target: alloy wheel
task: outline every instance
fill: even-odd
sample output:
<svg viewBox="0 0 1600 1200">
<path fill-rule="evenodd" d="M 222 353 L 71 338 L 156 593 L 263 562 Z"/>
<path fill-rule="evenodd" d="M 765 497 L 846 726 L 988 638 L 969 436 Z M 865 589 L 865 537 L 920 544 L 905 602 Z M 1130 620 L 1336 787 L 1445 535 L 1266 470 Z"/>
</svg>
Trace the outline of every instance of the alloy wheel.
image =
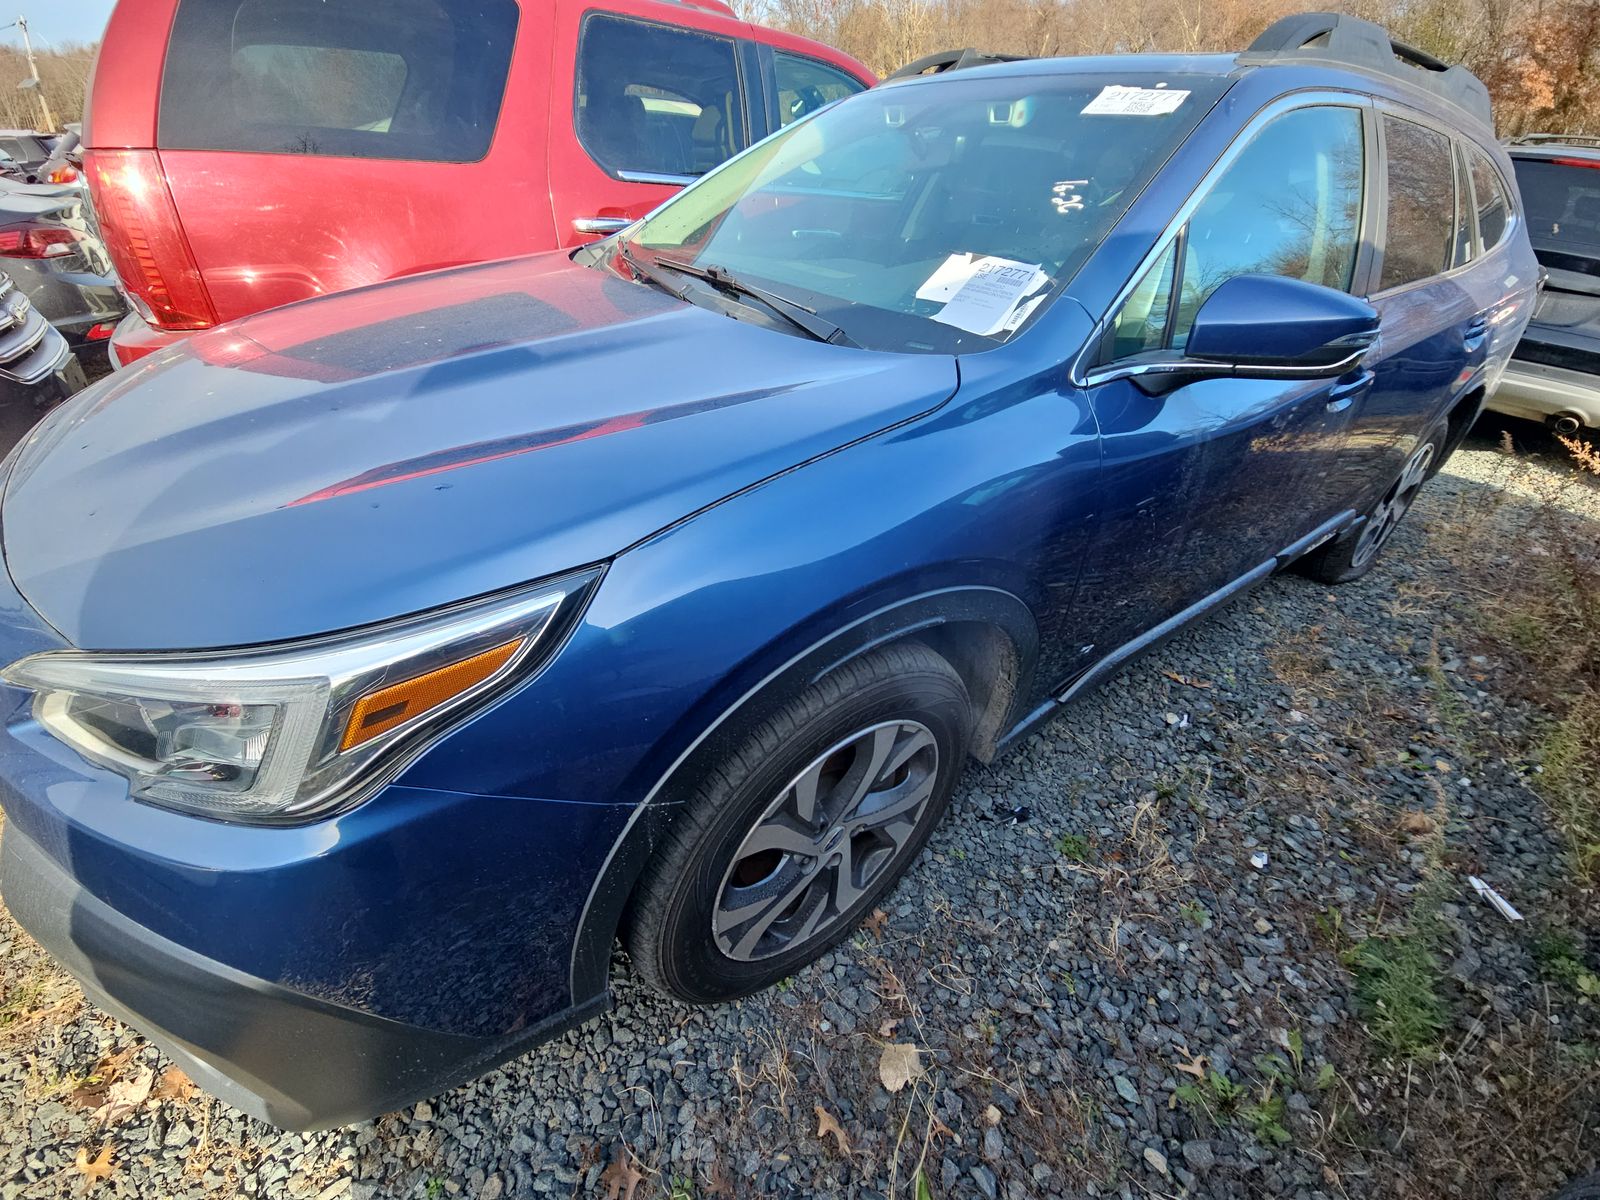
<svg viewBox="0 0 1600 1200">
<path fill-rule="evenodd" d="M 738 847 L 720 885 L 712 920 L 715 943 L 730 958 L 746 961 L 765 959 L 827 936 L 860 899 L 897 862 L 913 839 L 938 780 L 939 750 L 932 731 L 918 721 L 902 720 L 880 723 L 851 734 L 816 757 L 767 806 Z"/>
<path fill-rule="evenodd" d="M 1357 568 L 1364 567 L 1383 547 L 1410 507 L 1427 476 L 1435 451 L 1433 444 L 1428 441 L 1412 454 L 1400 476 L 1369 516 L 1361 531 L 1351 562 Z"/>
</svg>

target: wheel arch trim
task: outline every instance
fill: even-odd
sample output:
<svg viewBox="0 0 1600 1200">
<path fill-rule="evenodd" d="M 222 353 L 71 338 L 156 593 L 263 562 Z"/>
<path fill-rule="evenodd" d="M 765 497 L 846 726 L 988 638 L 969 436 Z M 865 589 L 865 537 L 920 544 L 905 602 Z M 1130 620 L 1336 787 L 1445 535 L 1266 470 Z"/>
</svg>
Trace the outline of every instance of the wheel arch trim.
<svg viewBox="0 0 1600 1200">
<path fill-rule="evenodd" d="M 987 729 L 1002 732 L 1010 726 L 1009 716 L 1027 694 L 1038 652 L 1038 631 L 1031 609 L 1013 593 L 991 586 L 961 586 L 933 590 L 896 600 L 788 655 L 709 722 L 662 773 L 635 808 L 591 884 L 574 936 L 569 967 L 572 1004 L 581 1004 L 608 990 L 611 950 L 632 892 L 675 807 L 670 795 L 672 785 L 694 769 L 700 759 L 714 752 L 721 738 L 736 738 L 761 717 L 759 699 L 796 694 L 846 663 L 889 644 L 920 636 L 941 653 L 963 625 L 997 630 L 1010 662 L 1000 665 L 975 716 L 980 739 Z M 969 670 L 960 663 L 952 663 L 970 685 Z"/>
</svg>

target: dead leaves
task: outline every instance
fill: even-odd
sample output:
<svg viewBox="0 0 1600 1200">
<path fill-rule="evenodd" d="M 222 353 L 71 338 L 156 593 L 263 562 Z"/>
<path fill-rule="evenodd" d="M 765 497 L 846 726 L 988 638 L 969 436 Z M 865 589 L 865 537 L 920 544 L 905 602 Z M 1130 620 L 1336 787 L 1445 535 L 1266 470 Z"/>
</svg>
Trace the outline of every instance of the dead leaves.
<svg viewBox="0 0 1600 1200">
<path fill-rule="evenodd" d="M 863 922 L 864 928 L 872 934 L 874 938 L 881 941 L 888 921 L 887 913 L 880 908 L 874 910 Z"/>
<path fill-rule="evenodd" d="M 1198 1079 L 1205 1080 L 1207 1073 L 1208 1061 L 1206 1056 L 1193 1054 L 1186 1049 L 1182 1052 L 1188 1056 L 1189 1061 L 1174 1064 L 1176 1070 L 1189 1074 Z"/>
<path fill-rule="evenodd" d="M 888 1043 L 883 1048 L 879 1062 L 879 1076 L 884 1087 L 891 1093 L 899 1092 L 908 1084 L 922 1076 L 924 1072 L 918 1047 L 911 1043 Z"/>
<path fill-rule="evenodd" d="M 90 1158 L 87 1147 L 80 1148 L 72 1168 L 85 1179 L 85 1191 L 90 1190 L 98 1183 L 109 1179 L 115 1170 L 112 1160 L 112 1146 L 107 1142 L 94 1158 Z"/>
<path fill-rule="evenodd" d="M 1416 811 L 1406 813 L 1400 823 L 1400 827 L 1405 833 L 1418 836 L 1424 836 L 1431 833 L 1434 828 L 1434 821 L 1427 813 Z"/>
<path fill-rule="evenodd" d="M 119 1122 L 142 1106 L 150 1096 L 155 1080 L 154 1070 L 143 1066 L 132 1079 L 121 1080 L 111 1084 L 107 1091 L 105 1100 L 94 1114 L 94 1119 L 108 1127 Z"/>
<path fill-rule="evenodd" d="M 611 1161 L 600 1176 L 599 1183 L 605 1187 L 608 1200 L 633 1200 L 637 1187 L 646 1178 L 635 1164 L 631 1153 L 625 1145 L 619 1144 Z"/>
<path fill-rule="evenodd" d="M 835 1137 L 839 1151 L 848 1157 L 851 1152 L 847 1136 L 835 1117 L 820 1104 L 813 1107 L 818 1120 L 817 1138 L 821 1140 L 830 1135 Z"/>
<path fill-rule="evenodd" d="M 182 1069 L 176 1066 L 170 1066 L 161 1074 L 151 1094 L 152 1098 L 158 1101 L 174 1100 L 185 1101 L 193 1098 L 199 1094 L 199 1088 L 186 1074 Z"/>
<path fill-rule="evenodd" d="M 1212 688 L 1213 684 L 1210 682 L 1190 677 L 1180 673 L 1168 670 L 1163 672 L 1168 678 L 1180 684 L 1198 689 L 1204 690 Z"/>
</svg>

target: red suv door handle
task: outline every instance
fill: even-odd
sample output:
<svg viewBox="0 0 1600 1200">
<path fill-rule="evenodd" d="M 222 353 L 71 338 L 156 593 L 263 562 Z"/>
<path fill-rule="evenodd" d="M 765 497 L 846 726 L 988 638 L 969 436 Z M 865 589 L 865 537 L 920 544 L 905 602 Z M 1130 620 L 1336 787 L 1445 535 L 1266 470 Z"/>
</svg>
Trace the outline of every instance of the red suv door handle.
<svg viewBox="0 0 1600 1200">
<path fill-rule="evenodd" d="M 616 217 L 581 217 L 573 219 L 573 227 L 577 233 L 593 235 L 608 235 L 624 228 L 633 223 L 631 219 Z"/>
</svg>

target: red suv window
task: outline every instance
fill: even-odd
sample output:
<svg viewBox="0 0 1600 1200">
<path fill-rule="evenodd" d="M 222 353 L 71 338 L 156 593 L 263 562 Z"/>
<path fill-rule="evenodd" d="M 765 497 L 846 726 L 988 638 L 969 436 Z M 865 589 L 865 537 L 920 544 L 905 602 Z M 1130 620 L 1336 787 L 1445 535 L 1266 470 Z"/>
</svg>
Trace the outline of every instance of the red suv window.
<svg viewBox="0 0 1600 1200">
<path fill-rule="evenodd" d="M 242 151 L 454 162 L 474 162 L 487 154 L 501 106 L 519 14 L 515 0 L 385 0 L 382 20 L 374 19 L 370 0 L 182 0 L 174 23 L 161 94 L 159 142 L 163 148 Z"/>
<path fill-rule="evenodd" d="M 698 177 L 721 163 L 746 145 L 741 88 L 734 41 L 726 37 L 603 14 L 590 14 L 583 22 L 577 65 L 576 125 L 579 140 L 592 159 L 614 176 Z"/>
</svg>

